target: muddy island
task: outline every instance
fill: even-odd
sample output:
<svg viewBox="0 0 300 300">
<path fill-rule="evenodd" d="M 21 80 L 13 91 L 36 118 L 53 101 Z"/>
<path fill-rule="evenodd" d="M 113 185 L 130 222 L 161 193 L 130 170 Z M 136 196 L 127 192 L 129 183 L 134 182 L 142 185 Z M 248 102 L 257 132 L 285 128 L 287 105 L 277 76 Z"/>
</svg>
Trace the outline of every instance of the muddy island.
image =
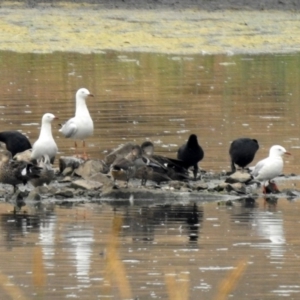
<svg viewBox="0 0 300 300">
<path fill-rule="evenodd" d="M 174 180 L 158 184 L 152 181 L 148 181 L 146 185 L 142 187 L 140 179 L 133 178 L 127 183 L 124 181 L 114 181 L 107 166 L 103 160 L 84 160 L 72 156 L 68 157 L 61 157 L 59 160 L 59 168 L 55 168 L 55 176 L 50 184 L 41 186 L 33 187 L 30 183 L 25 186 L 20 185 L 16 193 L 13 193 L 11 185 L 1 185 L 0 196 L 3 200 L 11 203 L 20 207 L 33 202 L 48 201 L 65 205 L 72 205 L 78 203 L 106 201 L 126 204 L 142 203 L 146 204 L 153 203 L 164 203 L 169 201 L 173 202 L 185 200 L 199 202 L 218 201 L 227 205 L 232 205 L 233 201 L 243 201 L 251 199 L 253 200 L 263 196 L 260 183 L 252 179 L 248 172 L 237 170 L 235 173 L 227 172 L 216 173 L 200 170 L 197 179 L 194 181 L 192 170 L 190 170 L 190 179 L 182 181 Z M 268 199 L 276 199 L 284 197 L 290 199 L 294 199 L 300 197 L 300 191 L 288 189 L 284 189 L 279 193 L 270 186 L 265 197 Z M 281 182 L 287 180 L 300 180 L 293 174 L 288 175 L 283 175 L 275 180 Z"/>
</svg>

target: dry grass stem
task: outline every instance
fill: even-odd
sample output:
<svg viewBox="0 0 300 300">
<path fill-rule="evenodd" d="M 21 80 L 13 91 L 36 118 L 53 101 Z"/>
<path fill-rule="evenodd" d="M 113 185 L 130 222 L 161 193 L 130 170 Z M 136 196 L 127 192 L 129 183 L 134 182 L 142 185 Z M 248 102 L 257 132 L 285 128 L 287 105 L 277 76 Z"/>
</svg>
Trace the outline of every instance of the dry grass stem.
<svg viewBox="0 0 300 300">
<path fill-rule="evenodd" d="M 46 278 L 45 270 L 43 262 L 43 255 L 42 250 L 40 246 L 36 246 L 38 247 L 35 247 L 33 255 L 33 283 L 35 287 L 43 287 L 45 286 Z"/>
<path fill-rule="evenodd" d="M 219 287 L 217 297 L 216 295 L 215 300 L 223 300 L 227 299 L 229 294 L 234 290 L 237 285 L 238 282 L 242 276 L 247 266 L 247 260 L 243 260 L 239 261 L 236 267 L 224 278 Z"/>
<path fill-rule="evenodd" d="M 177 300 L 185 300 L 189 299 L 189 279 L 188 275 L 184 273 L 185 274 L 179 273 L 181 274 L 171 275 L 165 275 L 165 279 L 166 287 L 168 295 L 168 299 Z"/>
<path fill-rule="evenodd" d="M 0 272 L 0 294 L 2 294 L 4 293 L 9 296 L 12 300 L 16 299 L 21 300 L 29 300 L 23 294 L 22 290 L 17 286 L 11 282 L 9 278 L 7 276 Z"/>
<path fill-rule="evenodd" d="M 111 287 L 111 281 L 115 281 L 119 290 L 120 298 L 125 299 L 132 298 L 131 288 L 127 277 L 125 268 L 119 256 L 118 250 L 119 246 L 119 235 L 123 222 L 123 218 L 120 216 L 115 216 L 113 221 L 111 237 L 109 243 L 107 247 L 106 262 L 106 283 L 107 281 Z"/>
</svg>

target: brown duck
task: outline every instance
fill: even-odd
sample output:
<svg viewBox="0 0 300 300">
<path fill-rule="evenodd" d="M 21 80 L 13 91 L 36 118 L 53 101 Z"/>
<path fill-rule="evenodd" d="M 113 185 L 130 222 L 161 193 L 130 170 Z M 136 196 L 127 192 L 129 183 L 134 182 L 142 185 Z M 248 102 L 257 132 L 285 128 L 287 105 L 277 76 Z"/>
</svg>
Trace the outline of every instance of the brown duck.
<svg viewBox="0 0 300 300">
<path fill-rule="evenodd" d="M 141 166 L 145 164 L 142 160 L 142 152 L 140 146 L 136 145 L 134 146 L 133 146 L 130 152 L 124 157 L 120 157 L 115 160 L 111 166 L 111 174 L 114 179 L 114 181 L 119 180 L 126 181 L 128 185 L 128 183 L 130 179 L 135 177 L 136 170 L 141 164 Z"/>
<path fill-rule="evenodd" d="M 15 192 L 16 190 L 16 186 L 21 183 L 26 184 L 30 180 L 34 178 L 39 178 L 41 169 L 39 167 L 27 162 L 23 161 L 18 161 L 12 160 L 11 152 L 5 150 L 0 158 L 0 182 L 7 184 L 13 185 Z"/>
<path fill-rule="evenodd" d="M 153 166 L 153 170 L 152 174 L 159 173 L 164 175 L 171 180 L 187 180 L 189 179 L 187 170 L 184 166 L 184 162 L 180 160 L 166 157 L 165 156 L 157 155 L 154 154 L 154 147 L 153 143 L 149 141 L 145 141 L 141 146 L 142 150 L 144 156 L 148 158 L 150 162 L 151 163 L 148 164 Z"/>
<path fill-rule="evenodd" d="M 50 157 L 46 154 L 45 154 L 37 161 L 37 165 L 40 169 L 40 176 L 30 179 L 30 182 L 34 187 L 41 186 L 45 184 L 51 184 L 49 183 L 53 180 L 55 173 L 54 175 L 54 170 L 52 166 L 50 161 L 51 161 Z"/>
</svg>

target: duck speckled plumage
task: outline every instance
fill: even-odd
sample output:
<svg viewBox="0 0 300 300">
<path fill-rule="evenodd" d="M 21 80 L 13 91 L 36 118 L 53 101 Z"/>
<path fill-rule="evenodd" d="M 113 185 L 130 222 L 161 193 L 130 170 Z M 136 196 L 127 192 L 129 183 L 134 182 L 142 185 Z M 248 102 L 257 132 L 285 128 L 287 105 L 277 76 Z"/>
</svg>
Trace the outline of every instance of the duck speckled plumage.
<svg viewBox="0 0 300 300">
<path fill-rule="evenodd" d="M 40 169 L 40 176 L 35 178 L 30 179 L 30 183 L 35 187 L 44 185 L 45 184 L 49 185 L 52 180 L 53 180 L 55 173 L 50 161 L 50 159 L 48 155 L 44 155 L 37 161 L 37 165 Z"/>
<path fill-rule="evenodd" d="M 111 166 L 117 159 L 123 158 L 131 152 L 133 148 L 137 145 L 136 143 L 128 142 L 129 143 L 122 144 L 108 153 L 105 157 L 104 161 L 107 165 Z"/>
<path fill-rule="evenodd" d="M 4 151 L 0 158 L 0 182 L 7 184 L 13 185 L 15 189 L 15 186 L 21 183 L 26 184 L 30 179 L 40 177 L 40 168 L 30 163 L 23 161 L 18 161 L 12 160 L 12 154 L 8 151 Z"/>
<path fill-rule="evenodd" d="M 181 160 L 170 158 L 163 156 L 154 154 L 154 147 L 153 143 L 149 141 L 144 141 L 141 146 L 143 154 L 149 161 L 148 165 L 152 166 L 153 172 L 149 172 L 149 178 L 151 181 L 152 177 L 159 180 L 153 180 L 157 182 L 161 181 L 178 180 L 189 180 L 187 169 L 183 166 L 183 162 Z M 161 176 L 156 175 L 158 172 Z"/>
<path fill-rule="evenodd" d="M 124 157 L 120 157 L 115 160 L 111 166 L 111 171 L 110 169 L 111 174 L 114 179 L 114 181 L 119 180 L 126 181 L 128 185 L 128 183 L 130 179 L 135 177 L 135 175 L 137 168 L 141 165 L 145 165 L 145 164 L 142 160 L 142 152 L 140 146 L 136 145 L 135 145 L 129 153 Z"/>
</svg>

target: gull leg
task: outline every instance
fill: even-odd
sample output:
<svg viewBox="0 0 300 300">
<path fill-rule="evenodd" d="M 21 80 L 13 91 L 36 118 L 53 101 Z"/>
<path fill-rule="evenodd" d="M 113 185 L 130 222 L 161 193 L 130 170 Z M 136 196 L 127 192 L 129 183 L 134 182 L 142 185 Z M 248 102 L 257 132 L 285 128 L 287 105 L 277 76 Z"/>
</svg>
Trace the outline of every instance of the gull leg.
<svg viewBox="0 0 300 300">
<path fill-rule="evenodd" d="M 280 192 L 278 187 L 275 182 L 273 182 L 269 181 L 269 183 L 271 187 L 272 193 L 274 190 L 275 193 L 279 193 Z"/>
<path fill-rule="evenodd" d="M 231 170 L 233 174 L 236 170 L 236 168 L 233 160 L 231 160 Z"/>
<path fill-rule="evenodd" d="M 77 146 L 77 144 L 75 140 L 74 142 L 75 152 L 75 156 L 78 157 Z"/>
<path fill-rule="evenodd" d="M 267 192 L 266 187 L 266 182 L 264 182 L 263 185 L 263 193 L 265 196 Z"/>
<path fill-rule="evenodd" d="M 197 164 L 195 164 L 194 167 L 193 171 L 194 179 L 195 180 L 197 180 L 197 176 L 198 170 L 199 169 Z M 201 175 L 200 178 L 201 180 Z"/>
<path fill-rule="evenodd" d="M 84 139 L 83 141 L 83 156 L 82 154 L 83 159 L 87 160 L 88 158 L 87 154 L 86 153 L 86 147 Z"/>
<path fill-rule="evenodd" d="M 265 209 L 267 203 L 266 200 L 266 196 L 267 192 L 266 187 L 266 182 L 263 182 L 263 192 L 264 198 L 263 205 Z"/>
<path fill-rule="evenodd" d="M 263 193 L 266 194 L 272 194 L 276 193 L 275 194 L 280 192 L 278 188 L 278 187 L 275 182 L 268 181 L 264 184 L 263 189 Z"/>
</svg>

